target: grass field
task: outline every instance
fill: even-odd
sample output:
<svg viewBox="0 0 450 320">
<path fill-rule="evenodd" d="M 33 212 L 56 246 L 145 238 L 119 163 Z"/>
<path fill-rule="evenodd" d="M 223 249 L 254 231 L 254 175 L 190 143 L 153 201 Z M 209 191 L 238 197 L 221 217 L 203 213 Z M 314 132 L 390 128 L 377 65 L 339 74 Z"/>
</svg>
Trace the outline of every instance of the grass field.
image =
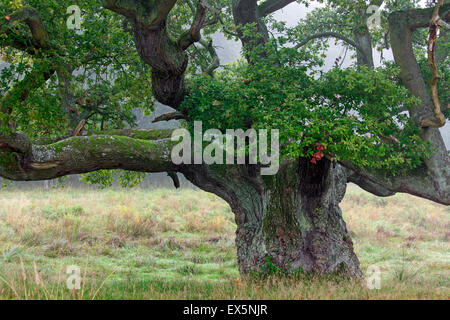
<svg viewBox="0 0 450 320">
<path fill-rule="evenodd" d="M 339 279 L 322 279 L 306 276 L 299 279 L 241 279 L 237 269 L 234 239 L 235 226 L 229 205 L 214 195 L 192 190 L 92 190 L 70 189 L 22 191 L 14 190 L 0 190 L 0 299 L 416 299 L 450 299 L 450 208 L 405 195 L 381 199 L 350 186 L 342 207 L 363 271 L 373 264 L 379 266 L 382 272 L 381 290 L 369 290 L 364 283 Z M 69 265 L 79 266 L 81 273 L 81 290 L 69 290 L 66 285 L 66 270 Z"/>
</svg>

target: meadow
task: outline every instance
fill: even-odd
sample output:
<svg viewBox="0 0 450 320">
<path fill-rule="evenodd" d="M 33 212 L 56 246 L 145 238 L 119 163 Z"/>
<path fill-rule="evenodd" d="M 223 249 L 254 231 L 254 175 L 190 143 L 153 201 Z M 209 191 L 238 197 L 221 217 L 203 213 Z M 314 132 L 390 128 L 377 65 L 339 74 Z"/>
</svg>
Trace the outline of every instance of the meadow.
<svg viewBox="0 0 450 320">
<path fill-rule="evenodd" d="M 381 269 L 381 289 L 369 290 L 364 281 L 329 278 L 306 275 L 295 278 L 241 278 L 237 268 L 234 237 L 236 227 L 230 207 L 218 197 L 198 190 L 143 189 L 139 188 L 128 190 L 114 189 L 102 190 L 73 188 L 28 190 L 4 189 L 0 191 L 0 299 L 450 299 L 450 208 L 407 195 L 398 195 L 388 198 L 377 198 L 350 184 L 341 207 L 364 273 L 371 264 Z M 81 290 L 69 290 L 66 285 L 67 267 L 72 265 L 79 266 L 81 273 Z"/>
</svg>

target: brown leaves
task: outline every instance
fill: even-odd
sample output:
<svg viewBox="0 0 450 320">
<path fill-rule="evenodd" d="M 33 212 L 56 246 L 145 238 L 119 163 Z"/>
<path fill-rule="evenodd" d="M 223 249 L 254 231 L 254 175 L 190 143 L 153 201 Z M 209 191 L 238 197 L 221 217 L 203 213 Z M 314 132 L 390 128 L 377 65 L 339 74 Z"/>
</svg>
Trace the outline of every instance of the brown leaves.
<svg viewBox="0 0 450 320">
<path fill-rule="evenodd" d="M 324 156 L 324 155 L 323 151 L 326 150 L 326 147 L 323 145 L 316 142 L 315 144 L 318 151 L 314 153 L 313 157 L 311 161 L 315 166 L 319 160 L 320 161 Z"/>
</svg>

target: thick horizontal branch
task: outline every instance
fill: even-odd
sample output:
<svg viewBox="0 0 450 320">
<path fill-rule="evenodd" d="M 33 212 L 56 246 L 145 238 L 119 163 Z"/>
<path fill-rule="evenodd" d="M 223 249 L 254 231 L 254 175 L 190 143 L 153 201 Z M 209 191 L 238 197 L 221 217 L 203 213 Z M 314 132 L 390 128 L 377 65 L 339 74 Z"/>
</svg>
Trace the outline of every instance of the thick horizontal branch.
<svg viewBox="0 0 450 320">
<path fill-rule="evenodd" d="M 392 13 L 391 16 L 394 18 L 401 18 L 401 21 L 406 21 L 407 26 L 412 30 L 429 27 L 430 23 L 435 8 L 428 8 L 426 9 L 410 9 L 403 11 L 397 11 Z M 448 23 L 450 16 L 450 3 L 445 3 L 440 9 L 440 13 L 441 11 L 440 17 L 443 21 Z"/>
<path fill-rule="evenodd" d="M 214 71 L 220 67 L 220 59 L 213 45 L 213 44 L 212 40 L 208 42 L 205 41 L 201 39 L 199 42 L 209 53 L 211 57 L 211 61 L 209 65 L 203 70 L 204 73 L 212 77 L 214 76 Z"/>
<path fill-rule="evenodd" d="M 128 137 L 136 139 L 145 140 L 156 140 L 167 139 L 171 137 L 173 129 L 154 129 L 150 130 L 132 129 L 110 129 L 112 130 L 96 131 L 87 132 L 87 136 L 117 136 Z M 67 136 L 57 137 L 44 137 L 35 139 L 31 142 L 35 145 L 49 145 L 73 137 L 67 134 Z"/>
<path fill-rule="evenodd" d="M 172 172 L 180 170 L 171 160 L 171 150 L 173 143 L 168 137 L 168 132 L 158 130 L 153 132 L 140 130 L 136 131 L 131 130 L 123 131 L 112 131 L 117 135 L 97 135 L 81 137 L 73 137 L 49 144 L 39 145 L 33 145 L 22 135 L 19 144 L 17 137 L 0 137 L 0 176 L 12 180 L 26 181 L 51 179 L 67 175 L 85 173 L 105 169 L 119 169 L 143 172 Z"/>
<path fill-rule="evenodd" d="M 354 171 L 350 169 L 347 169 L 347 182 L 351 182 L 357 185 L 368 192 L 381 197 L 386 197 L 391 196 L 395 194 L 395 192 L 390 190 L 375 182 L 371 180 L 370 180 Z"/>
<path fill-rule="evenodd" d="M 31 142 L 25 134 L 18 132 L 20 133 L 13 133 L 8 135 L 0 134 L 0 150 L 5 151 L 16 152 L 26 156 L 30 154 L 32 147 Z"/>
<path fill-rule="evenodd" d="M 450 205 L 450 172 L 447 172 L 450 167 L 450 162 L 447 156 L 441 164 L 441 168 L 447 168 L 447 171 L 444 170 L 437 172 L 429 168 L 425 169 L 417 169 L 416 172 L 407 176 L 391 176 L 366 169 L 357 167 L 348 161 L 340 161 L 342 165 L 354 171 L 354 174 L 349 176 L 349 181 L 354 182 L 366 190 L 380 196 L 389 196 L 389 193 L 406 193 L 430 200 L 445 205 Z"/>
<path fill-rule="evenodd" d="M 296 2 L 296 0 L 267 0 L 258 6 L 258 9 L 259 15 L 263 17 L 275 12 L 285 7 L 291 3 Z"/>
</svg>

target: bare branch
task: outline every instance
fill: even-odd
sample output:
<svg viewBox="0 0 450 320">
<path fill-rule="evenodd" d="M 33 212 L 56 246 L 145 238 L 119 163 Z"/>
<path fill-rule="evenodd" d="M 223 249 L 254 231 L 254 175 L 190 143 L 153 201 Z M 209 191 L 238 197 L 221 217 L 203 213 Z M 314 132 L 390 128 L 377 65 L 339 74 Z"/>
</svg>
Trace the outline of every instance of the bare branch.
<svg viewBox="0 0 450 320">
<path fill-rule="evenodd" d="M 340 161 L 341 164 L 349 169 L 353 170 L 354 174 L 348 177 L 349 181 L 356 183 L 368 191 L 380 196 L 388 196 L 397 192 L 410 194 L 442 204 L 446 205 L 450 205 L 450 175 L 437 176 L 433 174 L 432 170 L 419 170 L 415 175 L 401 176 L 396 177 L 388 176 L 366 169 L 356 167 L 350 161 Z M 448 168 L 450 162 L 447 157 L 442 165 Z"/>
<path fill-rule="evenodd" d="M 73 132 L 73 136 L 80 136 L 81 133 L 84 128 L 84 127 L 86 124 L 86 120 L 84 119 L 83 118 L 74 130 Z"/>
<path fill-rule="evenodd" d="M 214 76 L 214 71 L 218 68 L 220 67 L 220 59 L 213 45 L 212 41 L 207 42 L 203 40 L 198 41 L 204 48 L 208 50 L 208 51 L 211 56 L 212 60 L 208 67 L 202 71 L 212 77 Z"/>
<path fill-rule="evenodd" d="M 386 197 L 391 196 L 395 194 L 395 192 L 390 190 L 379 184 L 371 180 L 370 180 L 354 171 L 350 169 L 347 169 L 347 182 L 351 182 L 356 184 L 362 188 L 363 189 L 375 195 L 382 197 Z"/>
<path fill-rule="evenodd" d="M 431 95 L 434 107 L 434 117 L 427 118 L 421 121 L 421 127 L 433 127 L 438 128 L 444 126 L 446 122 L 446 119 L 441 110 L 441 106 L 438 95 L 438 88 L 439 73 L 436 61 L 436 45 L 437 35 L 439 31 L 440 23 L 441 19 L 439 16 L 439 9 L 443 4 L 443 0 L 440 0 L 438 4 L 435 8 L 430 23 L 429 33 L 429 37 L 427 49 L 428 55 L 428 61 L 433 77 L 430 85 Z"/>
<path fill-rule="evenodd" d="M 5 165 L 0 166 L 0 176 L 12 180 L 26 181 L 51 179 L 66 175 L 90 172 L 102 169 L 120 169 L 144 172 L 174 172 L 181 169 L 172 163 L 170 153 L 173 143 L 165 133 L 159 137 L 158 132 L 151 133 L 142 131 L 134 131 L 127 132 L 116 131 L 117 135 L 108 135 L 105 131 L 104 135 L 99 135 L 79 137 L 72 137 L 49 144 L 43 145 L 33 145 L 25 135 L 19 133 L 8 136 L 0 136 L 0 159 Z"/>
<path fill-rule="evenodd" d="M 172 113 L 167 113 L 157 117 L 152 121 L 153 123 L 165 121 L 176 120 L 180 120 L 185 119 L 185 117 L 182 113 L 176 112 L 170 112 Z"/>
<path fill-rule="evenodd" d="M 283 8 L 291 3 L 296 2 L 296 0 L 267 0 L 258 6 L 258 11 L 260 16 L 266 16 L 279 10 Z"/>
</svg>

